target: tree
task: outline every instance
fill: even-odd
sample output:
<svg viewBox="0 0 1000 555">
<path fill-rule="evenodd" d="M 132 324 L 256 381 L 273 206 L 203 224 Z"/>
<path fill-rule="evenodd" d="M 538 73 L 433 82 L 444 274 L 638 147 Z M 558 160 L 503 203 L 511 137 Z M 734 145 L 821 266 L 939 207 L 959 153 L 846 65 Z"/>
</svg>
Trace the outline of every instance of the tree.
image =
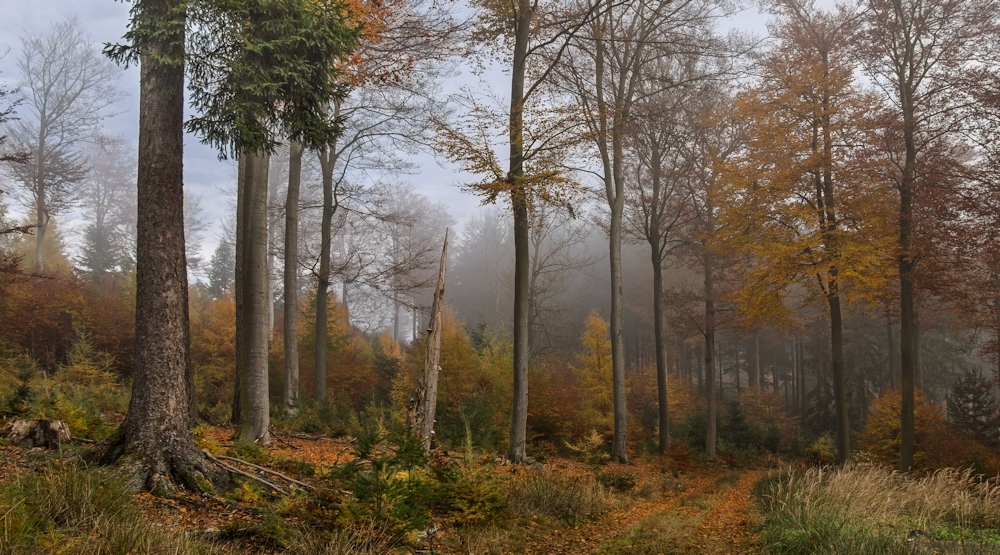
<svg viewBox="0 0 1000 555">
<path fill-rule="evenodd" d="M 215 299 L 221 299 L 232 293 L 233 284 L 235 269 L 235 254 L 233 245 L 230 241 L 223 239 L 219 243 L 210 260 L 208 274 L 208 290 Z"/>
<path fill-rule="evenodd" d="M 87 224 L 84 228 L 81 255 L 76 262 L 92 280 L 98 282 L 108 275 L 129 272 L 134 267 L 135 245 L 134 231 L 136 225 L 135 210 L 134 160 L 126 153 L 124 140 L 99 135 L 88 155 L 91 162 L 87 178 L 83 181 L 80 193 L 80 206 Z"/>
<path fill-rule="evenodd" d="M 542 94 L 572 37 L 592 21 L 602 4 L 591 5 L 589 9 L 564 11 L 553 5 L 524 0 L 508 3 L 491 0 L 478 0 L 473 4 L 482 11 L 473 34 L 476 40 L 491 45 L 500 44 L 511 53 L 511 94 L 504 127 L 508 149 L 508 170 L 504 171 L 492 147 L 490 131 L 490 114 L 480 105 L 470 111 L 476 120 L 469 125 L 470 133 L 443 124 L 439 129 L 444 147 L 449 157 L 464 164 L 471 173 L 485 175 L 484 180 L 470 187 L 492 204 L 502 195 L 510 200 L 513 217 L 514 272 L 513 319 L 513 371 L 514 390 L 512 403 L 508 455 L 510 461 L 517 464 L 526 462 L 525 448 L 527 437 L 528 398 L 530 254 L 529 213 L 532 196 L 556 197 L 556 186 L 567 181 L 554 166 L 566 138 L 565 118 L 557 115 L 552 118 L 538 117 L 534 122 L 537 128 L 526 125 L 526 114 L 543 105 Z"/>
<path fill-rule="evenodd" d="M 627 414 L 625 388 L 625 358 L 623 333 L 622 270 L 621 253 L 626 191 L 626 144 L 635 121 L 634 110 L 642 98 L 677 86 L 677 81 L 655 71 L 673 59 L 690 56 L 692 52 L 706 52 L 715 45 L 707 24 L 720 15 L 716 3 L 699 0 L 687 0 L 679 2 L 645 0 L 631 3 L 609 3 L 588 27 L 588 33 L 580 35 L 560 72 L 568 90 L 582 107 L 582 126 L 587 137 L 593 141 L 593 150 L 599 161 L 600 188 L 609 212 L 608 234 L 611 283 L 611 313 L 610 321 L 615 400 L 615 431 L 612 452 L 612 460 L 627 462 Z M 604 4 L 600 1 L 587 4 L 591 11 Z"/>
<path fill-rule="evenodd" d="M 192 102 L 201 112 L 186 123 L 189 130 L 203 134 L 204 141 L 220 149 L 220 155 L 237 154 L 241 161 L 236 241 L 238 348 L 239 372 L 233 418 L 239 422 L 236 440 L 269 443 L 267 361 L 270 301 L 267 268 L 267 224 L 266 211 L 269 156 L 281 137 L 288 137 L 318 151 L 335 142 L 341 131 L 338 121 L 327 114 L 327 106 L 345 93 L 337 81 L 343 62 L 358 43 L 357 22 L 347 21 L 347 14 L 334 5 L 306 0 L 283 0 L 268 2 L 241 0 L 221 0 L 196 13 L 199 34 L 191 40 L 205 49 L 193 58 L 201 63 L 192 64 Z"/>
<path fill-rule="evenodd" d="M 1000 407 L 993 393 L 994 381 L 985 379 L 979 367 L 966 369 L 960 378 L 953 386 L 947 398 L 947 412 L 950 420 L 962 431 L 975 440 L 994 446 L 1000 441 Z"/>
<path fill-rule="evenodd" d="M 842 300 L 846 293 L 856 300 L 880 286 L 890 272 L 885 266 L 885 224 L 893 215 L 877 211 L 888 204 L 876 187 L 877 175 L 871 144 L 876 123 L 867 113 L 876 100 L 858 90 L 853 77 L 854 67 L 849 48 L 858 16 L 844 10 L 833 14 L 816 8 L 812 0 L 778 0 L 771 5 L 779 20 L 769 28 L 778 42 L 760 64 L 761 82 L 737 100 L 747 131 L 747 148 L 731 161 L 733 185 L 720 206 L 730 234 L 724 241 L 729 251 L 749 253 L 743 288 L 737 294 L 744 318 L 756 325 L 787 325 L 790 318 L 785 300 L 791 283 L 799 283 L 812 297 L 825 300 L 829 319 L 838 462 L 844 464 L 850 456 L 850 426 L 845 375 Z"/>
<path fill-rule="evenodd" d="M 216 484 L 224 483 L 224 475 L 207 463 L 190 432 L 191 417 L 188 372 L 190 366 L 186 263 L 185 258 L 183 203 L 183 141 L 185 12 L 179 0 L 141 0 L 133 5 L 131 27 L 125 38 L 132 44 L 111 50 L 120 61 L 141 61 L 139 142 L 137 186 L 136 364 L 132 377 L 132 393 L 128 411 L 119 433 L 105 449 L 100 460 L 109 464 L 130 453 L 131 487 L 154 489 L 169 486 L 168 479 L 196 491 L 203 491 L 205 478 Z"/>
<path fill-rule="evenodd" d="M 27 35 L 21 38 L 22 48 L 17 61 L 24 104 L 30 116 L 17 120 L 9 130 L 16 149 L 30 153 L 29 163 L 8 167 L 21 189 L 20 202 L 35 211 L 36 240 L 35 271 L 43 272 L 42 248 L 48 223 L 53 216 L 68 209 L 75 199 L 77 186 L 86 176 L 86 161 L 78 148 L 79 143 L 94 133 L 105 114 L 104 109 L 122 96 L 115 85 L 120 70 L 103 57 L 73 18 L 53 25 L 45 36 Z"/>
<path fill-rule="evenodd" d="M 299 273 L 298 266 L 299 203 L 301 179 L 302 160 L 304 149 L 300 143 L 293 141 L 290 145 L 287 194 L 286 193 L 283 277 L 284 307 L 283 311 L 284 323 L 284 361 L 285 379 L 283 401 L 286 412 L 293 415 L 297 413 L 299 392 L 298 333 L 299 288 L 298 277 Z"/>
<path fill-rule="evenodd" d="M 888 154 L 894 169 L 893 182 L 899 196 L 897 261 L 900 284 L 900 368 L 902 389 L 900 471 L 907 472 L 913 466 L 915 382 L 914 346 L 915 328 L 914 296 L 915 290 L 914 272 L 921 255 L 916 248 L 914 230 L 915 214 L 934 174 L 934 166 L 926 160 L 941 141 L 962 127 L 961 115 L 968 93 L 963 80 L 975 60 L 990 60 L 994 54 L 992 45 L 998 33 L 997 25 L 998 1 L 992 0 L 865 0 L 864 27 L 857 46 L 862 65 L 889 102 L 893 126 L 888 130 L 895 134 L 890 145 L 898 147 Z"/>
<path fill-rule="evenodd" d="M 683 104 L 689 101 L 687 86 L 654 93 L 642 99 L 638 106 L 634 135 L 627 143 L 630 154 L 635 158 L 632 168 L 633 175 L 628 189 L 624 217 L 627 232 L 648 243 L 653 272 L 653 312 L 659 420 L 659 453 L 665 454 L 669 445 L 669 421 L 666 329 L 663 293 L 663 266 L 673 250 L 681 244 L 678 228 L 684 225 L 690 216 L 688 205 L 688 189 L 684 183 L 690 176 L 690 165 L 680 145 L 684 140 Z M 683 64 L 662 63 L 668 73 L 677 74 L 676 81 L 686 81 Z"/>
<path fill-rule="evenodd" d="M 140 131 L 138 166 L 138 208 L 136 322 L 137 353 L 129 411 L 116 439 L 104 449 L 102 460 L 109 463 L 130 452 L 137 454 L 134 487 L 160 487 L 168 476 L 194 490 L 204 490 L 204 477 L 221 484 L 223 476 L 207 462 L 191 436 L 193 389 L 190 358 L 183 205 L 183 130 L 186 6 L 174 0 L 142 0 L 133 5 L 127 44 L 108 48 L 109 55 L 121 62 L 141 62 Z M 193 53 L 192 99 L 202 115 L 189 122 L 189 127 L 205 133 L 206 140 L 226 151 L 266 151 L 274 146 L 274 128 L 315 148 L 335 138 L 338 129 L 318 109 L 337 93 L 330 76 L 353 44 L 354 31 L 346 26 L 341 11 L 290 0 L 262 5 L 220 2 L 198 13 L 206 36 L 191 43 L 214 51 Z M 241 438 L 267 439 L 267 430 L 241 429 Z M 257 31 L 259 35 L 241 36 L 238 31 Z M 254 20 L 248 30 L 241 22 Z"/>
</svg>

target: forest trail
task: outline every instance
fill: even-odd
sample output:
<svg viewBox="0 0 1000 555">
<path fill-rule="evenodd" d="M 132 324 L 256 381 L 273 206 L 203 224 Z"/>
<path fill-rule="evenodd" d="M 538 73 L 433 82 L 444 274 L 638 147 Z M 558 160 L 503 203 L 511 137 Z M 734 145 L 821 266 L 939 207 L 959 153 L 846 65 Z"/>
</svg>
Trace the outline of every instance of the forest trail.
<svg viewBox="0 0 1000 555">
<path fill-rule="evenodd" d="M 599 519 L 573 528 L 556 530 L 540 537 L 530 539 L 523 552 L 531 554 L 567 555 L 588 553 L 598 555 L 716 554 L 720 555 L 761 553 L 761 549 L 754 528 L 759 518 L 752 501 L 752 488 L 765 475 L 764 471 L 744 471 L 712 469 L 697 472 L 681 480 L 678 488 L 647 499 L 640 499 L 609 512 Z"/>
</svg>

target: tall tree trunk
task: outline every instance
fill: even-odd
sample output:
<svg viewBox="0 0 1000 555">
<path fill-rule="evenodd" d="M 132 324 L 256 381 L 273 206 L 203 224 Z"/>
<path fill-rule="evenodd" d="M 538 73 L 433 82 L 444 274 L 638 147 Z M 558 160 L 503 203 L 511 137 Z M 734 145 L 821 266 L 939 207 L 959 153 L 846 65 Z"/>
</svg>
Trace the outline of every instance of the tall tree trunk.
<svg viewBox="0 0 1000 555">
<path fill-rule="evenodd" d="M 314 399 L 318 405 L 326 402 L 328 322 L 328 293 L 331 280 L 330 272 L 332 241 L 332 221 L 335 211 L 333 174 L 337 160 L 334 146 L 328 146 L 319 155 L 322 176 L 323 202 L 321 229 L 320 262 L 317 278 L 314 355 Z M 341 102 L 334 102 L 335 118 L 339 116 Z M 344 304 L 346 307 L 346 283 L 344 284 Z"/>
<path fill-rule="evenodd" d="M 242 231 L 242 248 L 244 256 L 243 273 L 236 278 L 243 281 L 243 309 L 242 327 L 238 331 L 243 338 L 240 373 L 241 392 L 240 401 L 241 416 L 236 435 L 236 441 L 269 444 L 268 337 L 268 304 L 271 299 L 268 293 L 267 256 L 267 216 L 266 211 L 268 191 L 269 155 L 261 152 L 242 152 L 242 156 L 245 160 L 243 198 L 238 200 L 244 211 L 244 225 Z"/>
<path fill-rule="evenodd" d="M 235 272 L 234 279 L 235 327 L 236 331 L 235 344 L 235 379 L 230 423 L 236 427 L 240 425 L 242 413 L 241 405 L 243 396 L 242 389 L 241 372 L 244 362 L 245 337 L 242 332 L 244 317 L 244 284 L 240 276 L 244 275 L 245 257 L 243 245 L 246 224 L 245 220 L 246 216 L 245 211 L 239 199 L 245 198 L 246 165 L 247 161 L 244 156 L 240 156 L 238 161 L 237 180 L 237 194 L 235 244 Z"/>
<path fill-rule="evenodd" d="M 515 264 L 514 288 L 513 371 L 513 393 L 508 455 L 508 459 L 513 463 L 519 464 L 525 462 L 528 402 L 528 394 L 529 294 L 529 243 L 528 192 L 523 182 L 524 172 L 523 117 L 526 66 L 532 19 L 532 5 L 530 0 L 517 0 L 517 9 L 514 32 L 515 38 L 512 64 L 509 139 L 509 182 L 513 212 Z"/>
<path fill-rule="evenodd" d="M 659 452 L 665 455 L 669 446 L 669 416 L 668 393 L 667 356 L 663 302 L 662 295 L 663 286 L 662 269 L 660 258 L 659 232 L 649 236 L 652 255 L 651 260 L 653 264 L 653 302 L 657 379 L 659 430 Z M 658 220 L 655 229 L 659 229 Z"/>
<path fill-rule="evenodd" d="M 299 371 L 297 326 L 298 306 L 298 239 L 299 203 L 303 149 L 300 143 L 292 141 L 290 145 L 288 185 L 286 197 L 283 282 L 284 296 L 284 361 L 285 379 L 283 401 L 286 412 L 291 415 L 297 414 L 299 401 Z"/>
<path fill-rule="evenodd" d="M 623 334 L 623 295 L 621 254 L 622 214 L 624 195 L 620 193 L 612 205 L 609 240 L 609 248 L 611 263 L 611 289 L 612 293 L 610 325 L 612 356 L 613 395 L 614 403 L 614 429 L 612 451 L 612 460 L 622 463 L 628 463 L 627 444 L 627 421 L 626 388 L 624 356 L 625 352 Z"/>
<path fill-rule="evenodd" d="M 117 436 L 99 455 L 103 463 L 112 463 L 128 453 L 129 486 L 137 489 L 169 487 L 168 478 L 193 490 L 203 490 L 205 478 L 216 484 L 224 483 L 226 476 L 209 465 L 194 441 L 189 428 L 191 422 L 186 374 L 189 364 L 188 284 L 184 236 L 183 195 L 183 149 L 184 65 L 184 19 L 183 4 L 176 0 L 142 0 L 139 7 L 143 16 L 162 23 L 166 32 L 154 34 L 144 46 L 140 58 L 140 113 L 137 186 L 136 349 L 129 410 Z"/>
<path fill-rule="evenodd" d="M 837 425 L 837 457 L 839 465 L 846 463 L 850 456 L 850 424 L 847 403 L 846 382 L 844 362 L 842 317 L 839 294 L 831 294 L 828 299 L 831 327 L 832 370 L 834 385 L 835 408 Z M 830 286 L 835 287 L 836 281 Z"/>
<path fill-rule="evenodd" d="M 754 331 L 753 335 L 754 347 L 754 357 L 752 370 L 753 374 L 751 381 L 751 386 L 759 389 L 761 385 L 762 377 L 760 359 L 760 352 L 759 329 Z"/>
<path fill-rule="evenodd" d="M 35 271 L 40 274 L 44 272 L 44 262 L 43 257 L 45 236 L 47 229 L 47 223 L 45 203 L 45 193 L 44 184 L 40 183 L 35 185 L 38 189 L 36 203 L 36 227 L 35 232 L 36 236 L 35 255 Z M 41 176 L 37 179 L 41 181 Z"/>
<path fill-rule="evenodd" d="M 443 298 L 445 286 L 448 237 L 448 231 L 446 230 L 439 268 L 439 274 L 433 300 L 425 350 L 425 365 L 415 391 L 411 397 L 407 416 L 408 428 L 416 433 L 425 452 L 429 454 L 434 428 L 437 397 L 441 338 L 442 334 L 442 318 Z"/>
<path fill-rule="evenodd" d="M 886 326 L 887 344 L 888 372 L 888 383 L 889 387 L 894 389 L 896 385 L 898 372 L 896 361 L 895 331 L 894 326 L 887 318 Z"/>
<path fill-rule="evenodd" d="M 715 319 L 714 296 L 714 284 L 711 257 L 707 250 L 703 256 L 705 305 L 705 371 L 706 379 L 705 388 L 708 400 L 707 417 L 706 453 L 710 458 L 714 458 L 716 454 L 717 432 L 717 403 L 715 385 L 714 359 L 715 347 Z"/>
</svg>

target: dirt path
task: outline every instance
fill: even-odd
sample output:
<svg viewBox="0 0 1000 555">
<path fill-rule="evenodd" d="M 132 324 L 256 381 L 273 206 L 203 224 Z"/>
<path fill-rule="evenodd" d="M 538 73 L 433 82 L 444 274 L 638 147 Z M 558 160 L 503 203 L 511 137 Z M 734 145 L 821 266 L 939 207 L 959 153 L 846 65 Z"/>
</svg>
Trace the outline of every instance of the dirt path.
<svg viewBox="0 0 1000 555">
<path fill-rule="evenodd" d="M 610 512 L 597 521 L 586 523 L 568 530 L 558 530 L 530 541 L 523 553 L 562 555 L 589 553 L 607 555 L 644 554 L 739 554 L 760 553 L 754 530 L 756 519 L 751 494 L 753 486 L 765 473 L 758 471 L 736 471 L 714 470 L 693 475 L 682 481 L 682 489 L 644 499 L 638 499 Z"/>
</svg>

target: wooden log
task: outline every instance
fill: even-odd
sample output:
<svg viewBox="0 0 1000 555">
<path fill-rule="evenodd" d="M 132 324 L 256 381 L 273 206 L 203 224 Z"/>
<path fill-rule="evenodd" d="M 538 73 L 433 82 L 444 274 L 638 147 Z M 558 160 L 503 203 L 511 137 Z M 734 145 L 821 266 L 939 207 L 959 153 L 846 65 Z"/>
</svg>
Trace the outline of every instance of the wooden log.
<svg viewBox="0 0 1000 555">
<path fill-rule="evenodd" d="M 68 426 L 65 422 L 57 420 L 33 419 L 18 419 L 13 422 L 7 435 L 7 440 L 11 443 L 29 448 L 36 447 L 43 447 L 47 449 L 56 449 L 60 444 L 73 441 Z"/>
</svg>

